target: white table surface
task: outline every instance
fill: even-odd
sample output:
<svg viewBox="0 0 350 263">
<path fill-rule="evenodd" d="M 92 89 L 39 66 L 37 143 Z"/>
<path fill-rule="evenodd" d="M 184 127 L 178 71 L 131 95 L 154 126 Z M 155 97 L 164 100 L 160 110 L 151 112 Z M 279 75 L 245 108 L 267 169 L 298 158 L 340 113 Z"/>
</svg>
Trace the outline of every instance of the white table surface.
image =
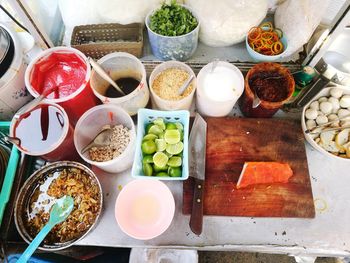
<svg viewBox="0 0 350 263">
<path fill-rule="evenodd" d="M 192 248 L 200 250 L 231 250 L 289 254 L 294 255 L 331 256 L 341 256 L 346 257 L 350 256 L 350 161 L 330 158 L 313 149 L 310 145 L 306 143 L 306 149 L 313 194 L 315 203 L 316 215 L 314 219 L 233 217 L 215 216 L 204 216 L 203 231 L 199 237 L 193 234 L 189 227 L 189 215 L 182 215 L 182 181 L 172 182 L 166 182 L 174 195 L 176 206 L 175 216 L 169 228 L 159 237 L 146 241 L 137 240 L 128 236 L 122 232 L 115 219 L 114 212 L 115 201 L 122 187 L 133 179 L 129 170 L 119 174 L 108 174 L 98 169 L 94 169 L 102 185 L 104 197 L 103 210 L 97 225 L 85 238 L 79 241 L 76 245 L 119 247 L 177 248 Z M 276 116 L 285 116 L 280 113 Z"/>
</svg>

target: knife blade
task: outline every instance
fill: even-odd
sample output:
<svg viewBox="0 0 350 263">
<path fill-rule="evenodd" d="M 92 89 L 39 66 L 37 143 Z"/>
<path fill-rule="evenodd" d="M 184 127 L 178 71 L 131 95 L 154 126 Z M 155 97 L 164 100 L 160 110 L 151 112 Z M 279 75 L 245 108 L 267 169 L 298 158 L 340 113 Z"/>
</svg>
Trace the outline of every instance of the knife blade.
<svg viewBox="0 0 350 263">
<path fill-rule="evenodd" d="M 189 150 L 190 176 L 194 178 L 194 190 L 192 206 L 192 210 L 189 224 L 191 229 L 194 234 L 200 235 L 202 231 L 203 219 L 203 199 L 204 193 L 205 171 L 206 145 L 207 124 L 203 118 L 197 113 L 194 121 L 190 135 L 189 141 Z"/>
</svg>

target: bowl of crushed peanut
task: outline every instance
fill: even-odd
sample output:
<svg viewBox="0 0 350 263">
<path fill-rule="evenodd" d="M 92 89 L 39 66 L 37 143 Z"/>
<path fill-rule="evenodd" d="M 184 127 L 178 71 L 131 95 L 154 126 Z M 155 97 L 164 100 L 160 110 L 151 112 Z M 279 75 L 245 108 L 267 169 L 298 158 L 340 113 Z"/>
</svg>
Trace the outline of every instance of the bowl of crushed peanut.
<svg viewBox="0 0 350 263">
<path fill-rule="evenodd" d="M 76 125 L 74 135 L 74 143 L 77 151 L 83 160 L 109 173 L 116 173 L 121 172 L 131 167 L 135 148 L 136 133 L 133 121 L 129 115 L 124 109 L 112 104 L 103 104 L 92 108 L 82 115 Z"/>
<path fill-rule="evenodd" d="M 153 108 L 163 110 L 189 110 L 191 107 L 196 87 L 196 79 L 195 75 L 193 71 L 189 66 L 184 63 L 177 61 L 168 61 L 162 63 L 155 68 L 152 72 L 150 76 L 149 82 L 151 94 L 152 104 Z M 188 87 L 184 90 L 182 94 L 179 90 L 187 81 L 191 76 L 194 76 Z"/>
</svg>

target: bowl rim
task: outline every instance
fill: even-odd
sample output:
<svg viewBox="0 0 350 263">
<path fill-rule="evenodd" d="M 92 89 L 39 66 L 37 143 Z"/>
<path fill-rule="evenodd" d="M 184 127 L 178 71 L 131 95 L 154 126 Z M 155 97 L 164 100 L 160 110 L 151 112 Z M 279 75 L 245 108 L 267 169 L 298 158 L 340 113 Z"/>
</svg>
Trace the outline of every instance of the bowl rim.
<svg viewBox="0 0 350 263">
<path fill-rule="evenodd" d="M 343 160 L 349 162 L 350 158 L 346 158 L 340 157 L 329 152 L 317 144 L 310 136 L 310 135 L 305 133 L 306 129 L 307 131 L 305 116 L 305 112 L 313 101 L 322 97 L 327 96 L 322 93 L 325 92 L 329 93 L 332 88 L 342 89 L 340 90 L 347 91 L 350 95 L 350 88 L 343 86 L 335 84 L 330 84 L 333 86 L 328 86 L 322 90 L 309 101 L 303 108 L 301 116 L 301 124 L 304 136 L 307 141 L 313 148 L 317 150 L 321 153 L 325 155 L 333 158 L 339 160 Z"/>
<path fill-rule="evenodd" d="M 122 189 L 118 195 L 115 202 L 115 210 L 114 212 L 117 223 L 121 230 L 127 235 L 133 238 L 140 240 L 149 240 L 157 237 L 164 233 L 169 227 L 171 224 L 174 218 L 176 207 L 174 196 L 173 194 L 167 185 L 159 180 L 136 179 L 135 179 L 126 184 Z M 167 225 L 161 232 L 149 237 L 140 237 L 136 235 L 130 234 L 119 221 L 118 219 L 117 212 L 117 206 L 119 202 L 120 204 L 120 196 L 126 192 L 129 189 L 127 188 L 135 184 L 141 184 L 145 181 L 155 183 L 153 184 L 158 184 L 159 186 L 164 188 L 170 194 L 171 198 L 171 204 L 167 204 L 171 206 L 171 219 Z"/>
<path fill-rule="evenodd" d="M 161 6 L 159 6 L 148 13 L 145 19 L 145 24 L 147 28 L 148 31 L 159 37 L 171 39 L 179 38 L 188 36 L 194 32 L 199 30 L 200 24 L 199 16 L 197 14 L 192 8 L 187 5 L 183 4 L 178 4 L 181 6 L 191 12 L 191 13 L 196 19 L 198 23 L 196 27 L 191 31 L 186 34 L 177 36 L 165 36 L 157 33 L 152 30 L 149 25 L 150 17 L 154 13 L 160 9 L 161 9 Z"/>
<path fill-rule="evenodd" d="M 26 243 L 29 244 L 33 241 L 32 240 L 28 240 L 26 235 L 22 231 L 19 221 L 19 216 L 21 216 L 19 205 L 20 200 L 23 194 L 23 199 L 28 193 L 29 188 L 25 190 L 31 183 L 35 182 L 37 183 L 38 178 L 40 178 L 42 174 L 46 174 L 53 169 L 56 169 L 62 167 L 72 167 L 80 169 L 84 171 L 91 177 L 94 179 L 99 189 L 99 193 L 100 205 L 97 215 L 94 222 L 88 230 L 82 235 L 78 238 L 73 241 L 67 241 L 66 243 L 62 243 L 62 246 L 54 247 L 45 247 L 39 246 L 38 249 L 45 251 L 56 251 L 64 249 L 69 247 L 75 244 L 82 239 L 95 228 L 99 220 L 99 218 L 102 212 L 103 202 L 103 193 L 102 188 L 100 182 L 94 172 L 86 166 L 78 162 L 72 161 L 59 161 L 52 163 L 48 164 L 39 169 L 30 175 L 24 183 L 21 188 L 16 199 L 14 211 L 14 219 L 17 231 Z"/>
<path fill-rule="evenodd" d="M 86 55 L 76 48 L 63 46 L 57 46 L 42 51 L 32 60 L 30 62 L 27 67 L 25 71 L 24 78 L 25 85 L 30 94 L 35 98 L 41 95 L 32 85 L 31 82 L 34 66 L 39 62 L 46 59 L 50 56 L 55 53 L 66 54 L 75 54 L 86 66 L 86 72 L 84 80 L 81 84 L 78 89 L 77 89 L 72 93 L 67 96 L 60 98 L 54 99 L 56 98 L 45 98 L 45 99 L 55 103 L 63 103 L 75 98 L 77 96 L 81 94 L 84 90 L 88 88 L 91 75 L 91 68 Z"/>
<path fill-rule="evenodd" d="M 130 116 L 124 109 L 117 105 L 111 103 L 109 104 L 103 104 L 95 106 L 90 109 L 83 114 L 79 119 L 75 126 L 74 131 L 73 139 L 75 148 L 81 158 L 88 163 L 98 167 L 102 167 L 109 166 L 113 164 L 117 161 L 119 160 L 127 154 L 134 146 L 133 144 L 136 142 L 136 132 L 134 123 L 131 117 Z M 129 117 L 128 118 L 128 119 L 132 125 L 131 124 L 130 135 L 131 135 L 130 140 L 127 147 L 125 149 L 120 155 L 110 160 L 101 162 L 93 161 L 89 158 L 85 157 L 82 153 L 81 155 L 81 149 L 79 152 L 77 145 L 77 127 L 81 128 L 80 126 L 87 116 L 96 111 L 104 109 L 108 109 L 109 108 L 113 108 L 122 112 Z"/>
</svg>

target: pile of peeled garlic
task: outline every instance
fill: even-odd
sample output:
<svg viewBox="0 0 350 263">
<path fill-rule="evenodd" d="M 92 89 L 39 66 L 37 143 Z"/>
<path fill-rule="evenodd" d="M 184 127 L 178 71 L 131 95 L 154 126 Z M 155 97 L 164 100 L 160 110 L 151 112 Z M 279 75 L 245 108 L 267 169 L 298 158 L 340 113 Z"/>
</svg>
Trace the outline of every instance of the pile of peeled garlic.
<svg viewBox="0 0 350 263">
<path fill-rule="evenodd" d="M 312 137 L 316 143 L 327 151 L 335 155 L 346 158 L 350 158 L 350 98 L 350 94 L 343 94 L 343 90 L 336 88 L 332 88 L 330 91 L 330 96 L 326 97 L 322 97 L 310 103 L 309 107 L 305 112 L 307 130 L 312 130 L 313 133 L 307 135 Z M 330 131 L 319 133 L 314 132 L 319 132 L 326 128 L 330 128 L 331 127 L 349 127 L 338 131 Z M 326 126 L 324 124 L 329 122 L 333 122 Z M 323 127 L 317 127 L 321 125 Z"/>
</svg>

